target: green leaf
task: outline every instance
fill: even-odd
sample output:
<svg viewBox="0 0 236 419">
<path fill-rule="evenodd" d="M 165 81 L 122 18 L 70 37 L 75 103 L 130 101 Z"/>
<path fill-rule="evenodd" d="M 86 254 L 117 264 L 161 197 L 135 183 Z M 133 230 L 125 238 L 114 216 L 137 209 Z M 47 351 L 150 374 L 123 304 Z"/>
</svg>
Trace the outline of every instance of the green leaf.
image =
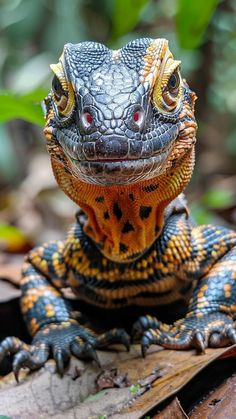
<svg viewBox="0 0 236 419">
<path fill-rule="evenodd" d="M 130 386 L 129 390 L 131 394 L 135 396 L 137 394 L 141 387 L 140 384 L 136 383 L 138 384 L 134 384 Z"/>
<path fill-rule="evenodd" d="M 226 189 L 217 189 L 215 188 L 210 190 L 202 197 L 201 201 L 206 207 L 217 209 L 224 208 L 232 204 L 233 200 L 233 193 Z"/>
<path fill-rule="evenodd" d="M 213 222 L 213 214 L 202 205 L 202 204 L 194 202 L 190 205 L 191 215 L 194 221 L 199 225 L 211 223 Z"/>
<path fill-rule="evenodd" d="M 36 91 L 22 95 L 17 94 L 9 91 L 4 91 L 0 92 L 0 122 L 6 122 L 10 120 L 18 118 L 41 125 L 44 125 L 44 120 L 42 108 L 40 102 L 46 94 L 46 92 L 42 90 L 37 89 Z"/>
<path fill-rule="evenodd" d="M 122 36 L 130 31 L 135 27 L 139 20 L 140 15 L 145 6 L 148 4 L 149 0 L 114 0 L 113 22 L 112 23 L 112 40 L 116 39 L 121 36 Z"/>
<path fill-rule="evenodd" d="M 0 247 L 7 251 L 14 252 L 20 251 L 20 249 L 22 249 L 27 245 L 28 241 L 26 237 L 23 232 L 16 227 L 12 225 L 6 224 L 0 224 Z"/>
<path fill-rule="evenodd" d="M 179 40 L 181 47 L 186 48 L 192 49 L 197 47 L 201 43 L 204 33 L 219 2 L 219 0 L 177 0 L 176 28 Z"/>
</svg>

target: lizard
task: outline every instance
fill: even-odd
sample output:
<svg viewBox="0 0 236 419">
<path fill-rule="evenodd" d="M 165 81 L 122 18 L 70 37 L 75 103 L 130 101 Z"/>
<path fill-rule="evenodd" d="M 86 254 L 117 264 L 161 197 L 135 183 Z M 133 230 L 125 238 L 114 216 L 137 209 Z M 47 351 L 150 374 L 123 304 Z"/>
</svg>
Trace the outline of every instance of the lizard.
<svg viewBox="0 0 236 419">
<path fill-rule="evenodd" d="M 129 349 L 131 338 L 140 342 L 143 357 L 151 344 L 178 350 L 194 348 L 203 353 L 206 347 L 219 347 L 236 343 L 235 317 L 236 313 L 236 233 L 228 228 L 211 225 L 194 225 L 183 192 L 190 180 L 194 166 L 197 125 L 194 114 L 196 95 L 181 76 L 180 61 L 174 59 L 166 39 L 141 38 L 132 41 L 119 50 L 111 50 L 102 44 L 94 42 L 69 43 L 65 45 L 58 63 L 51 65 L 53 75 L 51 91 L 45 100 L 46 120 L 44 132 L 54 174 L 59 186 L 79 207 L 80 211 L 65 240 L 53 241 L 36 247 L 26 256 L 22 271 L 21 288 L 21 309 L 32 338 L 30 345 L 13 336 L 4 338 L 0 346 L 0 361 L 9 353 L 13 354 L 13 370 L 17 380 L 21 367 L 27 367 L 32 370 L 42 367 L 50 356 L 55 359 L 58 372 L 62 375 L 71 355 L 99 361 L 96 350 L 118 342 Z M 111 327 L 99 334 L 82 324 L 76 316 L 69 300 L 65 299 L 61 290 L 68 287 L 75 293 L 80 307 L 86 306 L 99 315 L 101 309 L 111 321 L 118 319 L 123 309 L 127 320 L 133 308 L 136 317 L 131 332 L 124 327 Z M 176 301 L 186 308 L 186 314 L 168 324 L 152 313 L 162 307 L 169 314 Z"/>
</svg>

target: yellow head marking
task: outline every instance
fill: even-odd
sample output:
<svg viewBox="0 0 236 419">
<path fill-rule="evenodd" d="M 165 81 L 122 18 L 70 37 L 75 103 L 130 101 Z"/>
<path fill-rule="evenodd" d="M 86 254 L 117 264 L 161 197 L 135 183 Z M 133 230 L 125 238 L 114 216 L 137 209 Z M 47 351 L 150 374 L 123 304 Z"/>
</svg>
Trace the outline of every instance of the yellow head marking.
<svg viewBox="0 0 236 419">
<path fill-rule="evenodd" d="M 172 54 L 167 46 L 160 70 L 155 82 L 153 90 L 152 99 L 155 107 L 163 112 L 170 112 L 176 109 L 179 103 L 181 98 L 183 81 L 182 81 L 180 73 L 179 68 L 181 62 L 174 59 Z"/>
<path fill-rule="evenodd" d="M 53 80 L 52 91 L 52 96 L 57 108 L 58 112 L 63 116 L 68 117 L 72 113 L 75 103 L 74 90 L 71 82 L 68 80 L 64 71 L 63 64 L 64 58 L 63 60 L 63 53 L 57 64 L 51 64 L 50 67 L 55 75 Z"/>
</svg>

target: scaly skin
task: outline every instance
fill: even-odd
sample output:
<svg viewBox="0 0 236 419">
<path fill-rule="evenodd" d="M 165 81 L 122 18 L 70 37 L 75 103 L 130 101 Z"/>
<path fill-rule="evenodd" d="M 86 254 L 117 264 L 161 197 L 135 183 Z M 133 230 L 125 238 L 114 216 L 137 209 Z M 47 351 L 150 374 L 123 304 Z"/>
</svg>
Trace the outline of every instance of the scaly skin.
<svg viewBox="0 0 236 419">
<path fill-rule="evenodd" d="M 91 358 L 99 362 L 95 350 L 120 341 L 128 350 L 130 338 L 124 329 L 115 328 L 99 335 L 79 324 L 69 302 L 62 297 L 61 289 L 67 287 L 72 289 L 81 303 L 85 303 L 99 314 L 102 308 L 111 318 L 126 308 L 128 317 L 132 308 L 136 307 L 137 316 L 145 310 L 147 314 L 139 317 L 133 326 L 132 337 L 141 341 L 143 356 L 150 344 L 159 344 L 167 348 L 184 349 L 194 347 L 203 352 L 206 346 L 216 347 L 236 342 L 236 335 L 234 321 L 236 310 L 236 233 L 228 229 L 209 225 L 194 226 L 190 218 L 186 202 L 182 192 L 190 180 L 193 168 L 196 125 L 194 114 L 195 95 L 181 77 L 179 69 L 180 62 L 173 59 L 166 40 L 145 38 L 133 41 L 118 51 L 113 51 L 100 44 L 90 42 L 73 45 L 67 43 L 58 64 L 51 66 L 54 76 L 51 92 L 45 100 L 47 110 L 45 134 L 55 176 L 61 189 L 80 206 L 82 212 L 64 241 L 47 243 L 32 250 L 26 258 L 21 282 L 22 292 L 21 304 L 26 323 L 33 338 L 30 346 L 13 337 L 6 338 L 0 345 L 0 360 L 8 353 L 14 353 L 13 369 L 17 378 L 22 365 L 33 369 L 41 367 L 51 354 L 56 361 L 58 370 L 62 374 L 70 355 Z M 169 325 L 150 315 L 157 308 L 170 306 L 177 301 L 188 306 L 186 316 Z"/>
</svg>

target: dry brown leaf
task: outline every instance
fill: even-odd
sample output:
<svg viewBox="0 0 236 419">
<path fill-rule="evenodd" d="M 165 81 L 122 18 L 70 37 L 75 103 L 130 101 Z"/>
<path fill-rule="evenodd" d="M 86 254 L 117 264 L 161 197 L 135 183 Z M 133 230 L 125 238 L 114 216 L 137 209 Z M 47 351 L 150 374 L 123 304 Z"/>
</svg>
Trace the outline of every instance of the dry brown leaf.
<svg viewBox="0 0 236 419">
<path fill-rule="evenodd" d="M 49 361 L 43 369 L 28 375 L 23 371 L 20 376 L 20 384 L 16 385 L 12 373 L 0 382 L 0 411 L 1 415 L 16 416 L 25 419 L 35 417 L 44 419 L 52 417 L 56 419 L 83 419 L 92 418 L 97 419 L 99 415 L 110 416 L 116 419 L 139 419 L 151 409 L 175 393 L 194 377 L 204 367 L 219 357 L 228 353 L 235 356 L 236 346 L 230 348 L 208 349 L 204 355 L 196 355 L 195 351 L 176 351 L 166 350 L 156 347 L 152 348 L 145 359 L 141 358 L 139 345 L 133 345 L 130 353 L 110 351 L 99 351 L 98 355 L 103 369 L 117 369 L 121 375 L 127 374 L 127 378 L 132 387 L 107 389 L 97 392 L 96 380 L 101 371 L 93 362 L 86 363 L 73 358 L 69 368 L 62 379 L 55 373 L 53 361 Z M 162 376 L 158 378 L 151 384 L 151 388 L 138 398 L 137 394 L 140 388 L 138 380 L 144 380 L 152 374 L 154 370 L 159 371 Z M 80 375 L 75 381 L 75 367 L 80 371 Z"/>
<path fill-rule="evenodd" d="M 184 411 L 177 397 L 175 397 L 173 401 L 164 409 L 159 413 L 152 417 L 152 419 L 168 419 L 172 418 L 179 419 L 190 419 Z"/>
<path fill-rule="evenodd" d="M 200 419 L 207 418 L 205 419 L 221 418 L 234 419 L 236 416 L 236 375 L 229 378 L 223 383 L 214 391 L 213 391 L 197 406 L 193 410 L 189 416 L 190 419 Z"/>
<path fill-rule="evenodd" d="M 127 378 L 127 374 L 120 374 L 117 369 L 118 368 L 114 368 L 110 369 L 107 369 L 102 371 L 98 376 L 96 380 L 97 387 L 98 391 L 100 391 L 107 388 L 123 388 L 128 386 Z"/>
</svg>

